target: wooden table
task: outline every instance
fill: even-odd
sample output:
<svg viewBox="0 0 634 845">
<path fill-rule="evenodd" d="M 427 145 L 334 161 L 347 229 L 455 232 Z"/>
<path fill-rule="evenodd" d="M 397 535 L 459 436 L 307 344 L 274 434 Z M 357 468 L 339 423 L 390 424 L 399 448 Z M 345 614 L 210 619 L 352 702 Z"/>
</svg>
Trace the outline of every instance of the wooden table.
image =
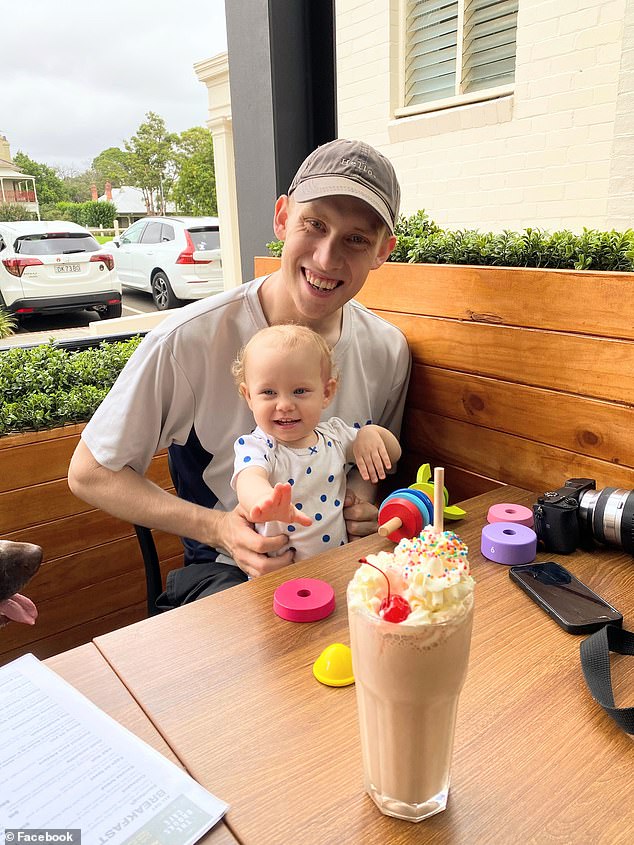
<svg viewBox="0 0 634 845">
<path fill-rule="evenodd" d="M 508 579 L 508 569 L 480 556 L 480 535 L 489 505 L 500 500 L 530 505 L 535 495 L 509 487 L 467 501 L 467 518 L 454 526 L 469 544 L 472 570 L 477 582 L 475 621 L 469 674 L 461 699 L 448 810 L 417 825 L 382 816 L 363 790 L 354 688 L 323 687 L 312 677 L 312 663 L 324 647 L 333 642 L 349 643 L 344 590 L 361 554 L 392 546 L 375 536 L 171 612 L 98 638 L 96 644 L 192 776 L 231 804 L 226 823 L 243 845 L 291 845 L 434 843 L 501 843 L 613 844 L 634 842 L 634 819 L 630 811 L 630 779 L 634 745 L 589 697 L 578 660 L 580 639 L 563 631 Z M 634 626 L 634 561 L 615 548 L 590 554 L 579 552 L 567 557 L 539 554 L 538 559 L 556 558 L 623 612 L 627 628 Z M 332 616 L 318 623 L 296 624 L 280 620 L 272 611 L 273 592 L 279 583 L 296 576 L 320 577 L 333 584 L 338 605 Z M 630 658 L 618 664 L 617 704 L 634 704 L 634 674 Z M 620 691 L 630 689 L 630 701 L 624 700 Z"/>
<path fill-rule="evenodd" d="M 178 759 L 97 649 L 93 644 L 88 644 L 48 659 L 43 662 L 108 714 L 174 763 L 184 768 Z M 204 845 L 237 845 L 236 840 L 231 834 L 224 822 L 221 821 L 199 841 Z"/>
</svg>

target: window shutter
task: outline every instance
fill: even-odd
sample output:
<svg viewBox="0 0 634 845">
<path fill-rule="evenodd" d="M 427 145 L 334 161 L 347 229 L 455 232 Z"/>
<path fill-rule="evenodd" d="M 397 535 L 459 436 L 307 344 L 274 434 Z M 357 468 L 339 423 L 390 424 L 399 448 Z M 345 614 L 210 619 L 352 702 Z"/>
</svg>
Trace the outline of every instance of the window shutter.
<svg viewBox="0 0 634 845">
<path fill-rule="evenodd" d="M 414 105 L 452 96 L 456 93 L 455 89 L 456 79 L 458 0 L 409 0 L 407 9 L 406 30 L 407 52 L 405 66 L 405 105 Z"/>
<path fill-rule="evenodd" d="M 516 36 L 518 0 L 466 0 L 464 22 L 463 74 L 461 90 L 466 93 L 507 84 L 513 82 L 515 70 Z"/>
</svg>

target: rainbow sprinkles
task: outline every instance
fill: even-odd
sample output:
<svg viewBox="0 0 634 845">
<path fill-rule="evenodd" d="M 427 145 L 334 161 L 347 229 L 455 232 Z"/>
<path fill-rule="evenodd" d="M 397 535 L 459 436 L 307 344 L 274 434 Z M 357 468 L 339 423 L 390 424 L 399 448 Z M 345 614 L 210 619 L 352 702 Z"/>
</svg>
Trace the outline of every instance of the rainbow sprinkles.
<svg viewBox="0 0 634 845">
<path fill-rule="evenodd" d="M 467 546 L 454 532 L 448 531 L 435 532 L 432 526 L 427 526 L 417 537 L 400 541 L 392 553 L 384 552 L 367 556 L 367 562 L 373 566 L 363 565 L 356 572 L 352 582 L 351 600 L 363 605 L 373 613 L 379 614 L 380 605 L 387 592 L 385 578 L 373 567 L 377 567 L 387 576 L 392 592 L 404 596 L 413 611 L 401 624 L 417 624 L 453 618 L 465 612 L 465 599 L 473 593 L 474 583 L 470 571 Z"/>
</svg>

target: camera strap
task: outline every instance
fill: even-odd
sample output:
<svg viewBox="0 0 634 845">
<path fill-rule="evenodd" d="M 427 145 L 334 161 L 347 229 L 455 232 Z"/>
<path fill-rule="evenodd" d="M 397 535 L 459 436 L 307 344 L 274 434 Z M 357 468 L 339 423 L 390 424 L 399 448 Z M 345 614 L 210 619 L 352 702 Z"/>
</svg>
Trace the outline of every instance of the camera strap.
<svg viewBox="0 0 634 845">
<path fill-rule="evenodd" d="M 593 697 L 613 720 L 628 734 L 634 734 L 634 707 L 619 708 L 615 706 L 612 684 L 609 655 L 610 651 L 626 655 L 634 655 L 634 634 L 614 625 L 606 625 L 584 640 L 580 647 L 581 664 L 586 683 Z"/>
</svg>

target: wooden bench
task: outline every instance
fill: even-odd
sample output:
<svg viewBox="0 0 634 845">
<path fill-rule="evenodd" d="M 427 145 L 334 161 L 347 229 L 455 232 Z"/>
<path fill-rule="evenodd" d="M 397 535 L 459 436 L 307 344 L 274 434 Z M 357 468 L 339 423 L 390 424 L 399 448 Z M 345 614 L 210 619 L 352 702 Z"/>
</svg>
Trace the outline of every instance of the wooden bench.
<svg viewBox="0 0 634 845">
<path fill-rule="evenodd" d="M 504 483 L 541 491 L 560 487 L 569 476 L 595 477 L 598 486 L 634 488 L 634 274 L 438 265 L 387 264 L 371 274 L 357 299 L 403 331 L 413 353 L 413 368 L 402 432 L 404 476 L 408 479 L 422 461 L 445 465 L 451 498 L 458 501 Z M 277 259 L 257 259 L 258 276 L 277 267 Z"/>
<path fill-rule="evenodd" d="M 542 492 L 562 485 L 569 476 L 595 477 L 598 485 L 634 489 L 634 274 L 605 274 L 422 265 L 388 264 L 371 274 L 358 299 L 404 331 L 412 350 L 414 363 L 402 434 L 404 453 L 397 483 L 411 484 L 417 467 L 424 462 L 443 465 L 452 501 L 457 501 L 506 483 Z M 0 633 L 0 662 L 30 650 L 43 658 L 145 616 L 145 586 L 141 559 L 133 527 L 87 506 L 71 495 L 66 484 L 67 467 L 82 426 L 61 429 L 0 439 L 0 536 L 41 544 L 47 561 L 27 590 L 41 610 L 36 628 L 12 625 Z M 154 532 L 164 571 L 177 567 L 182 559 L 178 538 Z M 167 490 L 171 487 L 165 454 L 155 457 L 149 474 Z M 277 259 L 256 259 L 258 276 L 278 267 Z"/>
</svg>

